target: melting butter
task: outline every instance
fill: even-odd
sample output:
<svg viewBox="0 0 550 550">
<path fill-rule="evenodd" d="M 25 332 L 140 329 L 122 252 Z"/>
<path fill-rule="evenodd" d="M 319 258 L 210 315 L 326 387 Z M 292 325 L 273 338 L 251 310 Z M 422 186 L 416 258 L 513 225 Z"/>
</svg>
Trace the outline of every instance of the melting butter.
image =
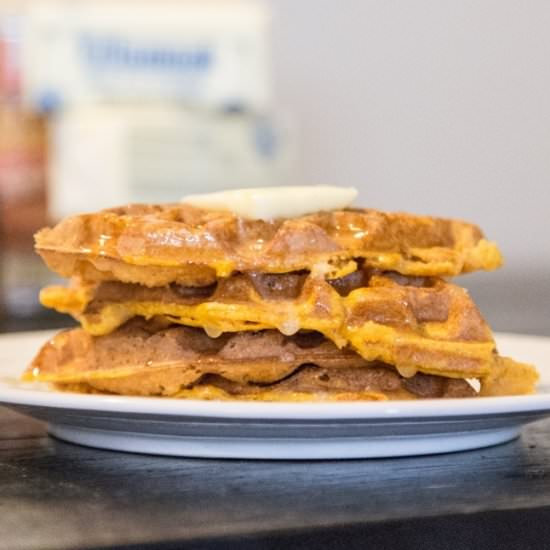
<svg viewBox="0 0 550 550">
<path fill-rule="evenodd" d="M 279 331 L 286 336 L 291 336 L 295 334 L 299 331 L 300 327 L 300 322 L 296 319 L 287 319 L 278 327 Z"/>
<path fill-rule="evenodd" d="M 269 220 L 280 218 L 292 218 L 319 211 L 340 209 L 350 206 L 357 196 L 357 190 L 352 187 L 343 187 L 321 185 L 317 186 L 290 186 L 236 189 L 205 194 L 187 195 L 180 202 L 201 208 L 213 210 L 229 211 L 243 218 Z"/>
<path fill-rule="evenodd" d="M 479 393 L 481 389 L 481 384 L 479 380 L 475 378 L 466 378 L 465 380 L 472 388 L 477 393 Z"/>
<path fill-rule="evenodd" d="M 223 331 L 211 326 L 204 326 L 203 328 L 207 335 L 211 338 L 218 338 L 223 332 Z"/>
<path fill-rule="evenodd" d="M 397 366 L 396 364 L 396 368 L 400 375 L 405 378 L 410 378 L 416 375 L 418 371 L 418 369 L 414 367 L 406 366 Z"/>
</svg>

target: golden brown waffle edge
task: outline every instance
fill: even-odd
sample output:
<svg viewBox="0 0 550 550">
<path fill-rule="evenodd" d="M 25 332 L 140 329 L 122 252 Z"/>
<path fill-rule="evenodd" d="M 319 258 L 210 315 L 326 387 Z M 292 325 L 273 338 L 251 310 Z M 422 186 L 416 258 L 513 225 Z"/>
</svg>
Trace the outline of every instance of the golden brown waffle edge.
<svg viewBox="0 0 550 550">
<path fill-rule="evenodd" d="M 166 326 L 156 321 L 135 320 L 107 336 L 93 337 L 81 329 L 64 330 L 45 344 L 25 374 L 26 379 L 53 382 L 63 389 L 83 391 L 98 391 L 131 395 L 160 395 L 194 398 L 273 400 L 371 400 L 435 397 L 462 397 L 476 395 L 466 380 L 417 373 L 406 377 L 392 366 L 377 361 L 369 363 L 350 349 L 342 350 L 314 334 L 300 334 L 290 338 L 274 330 L 227 335 L 221 339 L 211 339 L 202 330 L 181 326 Z M 495 356 L 495 367 L 486 377 L 479 377 L 482 395 L 525 393 L 533 390 L 537 375 L 532 367 Z"/>
<path fill-rule="evenodd" d="M 181 204 L 164 205 L 132 205 L 69 218 L 35 235 L 36 249 L 52 270 L 75 281 L 70 288 L 55 287 L 42 290 L 42 304 L 73 315 L 85 328 L 60 333 L 44 346 L 25 374 L 25 379 L 48 381 L 66 390 L 208 399 L 243 399 L 273 401 L 408 399 L 525 394 L 533 392 L 538 377 L 535 368 L 499 356 L 490 330 L 465 290 L 440 278 L 482 269 L 493 270 L 503 262 L 496 244 L 486 240 L 477 226 L 461 221 L 363 209 L 345 209 L 274 221 L 247 220 L 226 212 L 208 211 Z M 182 349 L 200 343 L 194 357 L 182 353 Z M 475 393 L 465 379 L 477 379 L 482 387 Z M 270 293 L 269 287 L 285 289 L 286 296 Z M 167 341 L 173 346 L 167 356 L 161 356 Z M 310 339 L 310 346 L 298 346 L 299 339 Z M 253 356 L 237 356 L 243 348 Z M 224 357 L 233 348 L 236 357 Z M 140 338 L 148 344 L 140 349 Z"/>
<path fill-rule="evenodd" d="M 229 213 L 208 211 L 181 204 L 177 205 L 135 205 L 67 218 L 54 227 L 41 230 L 35 235 L 36 249 L 52 270 L 66 277 L 81 274 L 88 280 L 104 280 L 108 278 L 152 286 L 174 282 L 187 285 L 208 283 L 237 271 L 258 271 L 270 273 L 325 269 L 337 276 L 355 259 L 362 259 L 375 268 L 395 271 L 408 275 L 435 276 L 451 276 L 480 269 L 490 270 L 501 266 L 501 256 L 496 244 L 486 240 L 477 226 L 461 221 L 363 209 L 322 212 L 297 218 L 270 221 L 246 220 Z"/>
<path fill-rule="evenodd" d="M 356 272 L 331 283 L 323 278 L 305 274 L 266 275 L 262 274 L 238 274 L 221 281 L 213 288 L 198 289 L 173 286 L 153 289 L 120 283 L 102 283 L 96 286 L 77 284 L 74 288 L 55 287 L 42 291 L 41 298 L 43 304 L 71 314 L 93 335 L 108 334 L 133 317 L 140 316 L 145 318 L 162 317 L 169 322 L 203 328 L 213 337 L 228 332 L 241 332 L 276 329 L 288 336 L 301 330 L 318 331 L 340 347 L 351 345 L 368 361 L 380 360 L 404 369 L 451 376 L 476 376 L 487 373 L 493 360 L 494 343 L 491 332 L 467 293 L 461 288 L 442 280 L 426 279 L 412 279 L 389 274 L 366 275 Z M 340 294 L 345 285 L 345 295 Z M 213 292 L 209 296 L 200 293 Z"/>
</svg>

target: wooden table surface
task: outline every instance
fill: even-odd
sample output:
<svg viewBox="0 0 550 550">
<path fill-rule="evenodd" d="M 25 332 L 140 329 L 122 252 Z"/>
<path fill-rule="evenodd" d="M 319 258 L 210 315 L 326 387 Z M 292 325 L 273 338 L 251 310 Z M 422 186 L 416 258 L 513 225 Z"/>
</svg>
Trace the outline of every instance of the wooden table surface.
<svg viewBox="0 0 550 550">
<path fill-rule="evenodd" d="M 527 426 L 519 440 L 484 450 L 415 458 L 311 462 L 227 461 L 154 457 L 84 448 L 49 438 L 41 423 L 0 407 L 0 549 L 129 548 L 257 548 L 481 548 L 550 548 L 550 419 Z"/>
</svg>

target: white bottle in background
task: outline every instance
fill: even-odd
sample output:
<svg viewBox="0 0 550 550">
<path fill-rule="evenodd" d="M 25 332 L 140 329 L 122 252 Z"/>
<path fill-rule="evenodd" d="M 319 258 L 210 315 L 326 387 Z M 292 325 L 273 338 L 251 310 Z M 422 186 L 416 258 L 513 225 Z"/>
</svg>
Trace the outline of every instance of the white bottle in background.
<svg viewBox="0 0 550 550">
<path fill-rule="evenodd" d="M 228 113 L 170 105 L 147 104 L 139 106 L 89 106 L 63 110 L 52 117 L 50 130 L 49 183 L 48 203 L 52 219 L 130 202 L 178 202 L 182 195 L 208 192 L 230 188 L 275 185 L 292 180 L 294 145 L 292 126 L 282 117 L 263 116 L 250 113 Z"/>
<path fill-rule="evenodd" d="M 270 104 L 270 69 L 268 59 L 268 10 L 264 3 L 252 0 L 198 1 L 179 2 L 162 0 L 151 2 L 124 1 L 100 2 L 85 0 L 79 2 L 50 0 L 29 5 L 23 43 L 24 100 L 33 108 L 49 110 L 75 104 L 120 101 L 176 101 L 216 108 L 234 107 L 262 111 Z"/>
</svg>

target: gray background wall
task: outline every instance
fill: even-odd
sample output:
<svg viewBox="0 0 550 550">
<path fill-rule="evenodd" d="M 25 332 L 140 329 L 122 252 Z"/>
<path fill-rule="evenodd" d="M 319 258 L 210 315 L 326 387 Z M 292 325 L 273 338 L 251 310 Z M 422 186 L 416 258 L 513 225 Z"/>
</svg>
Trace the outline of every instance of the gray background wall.
<svg viewBox="0 0 550 550">
<path fill-rule="evenodd" d="M 499 242 L 507 260 L 505 269 L 495 274 L 480 274 L 463 279 L 498 328 L 550 333 L 550 2 L 543 0 L 375 0 L 272 0 L 275 85 L 276 102 L 296 115 L 299 127 L 300 181 L 354 185 L 360 189 L 361 204 L 379 208 L 458 217 L 478 222 L 489 237 Z"/>
</svg>

